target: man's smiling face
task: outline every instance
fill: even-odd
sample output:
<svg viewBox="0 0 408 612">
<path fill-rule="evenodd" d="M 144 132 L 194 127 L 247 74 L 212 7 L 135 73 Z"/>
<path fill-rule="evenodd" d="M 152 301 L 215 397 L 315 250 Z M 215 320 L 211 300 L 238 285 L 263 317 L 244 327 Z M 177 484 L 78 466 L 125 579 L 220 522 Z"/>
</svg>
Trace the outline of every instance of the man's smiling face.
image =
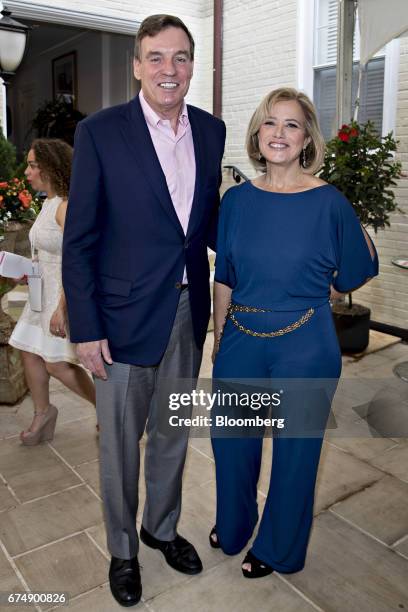
<svg viewBox="0 0 408 612">
<path fill-rule="evenodd" d="M 141 40 L 140 51 L 140 59 L 134 59 L 134 74 L 136 79 L 140 80 L 143 93 L 146 100 L 155 112 L 163 118 L 170 118 L 180 111 L 184 98 L 188 91 L 193 72 L 193 62 L 190 55 L 190 43 L 186 34 L 182 29 L 170 26 L 152 37 L 146 36 Z"/>
</svg>

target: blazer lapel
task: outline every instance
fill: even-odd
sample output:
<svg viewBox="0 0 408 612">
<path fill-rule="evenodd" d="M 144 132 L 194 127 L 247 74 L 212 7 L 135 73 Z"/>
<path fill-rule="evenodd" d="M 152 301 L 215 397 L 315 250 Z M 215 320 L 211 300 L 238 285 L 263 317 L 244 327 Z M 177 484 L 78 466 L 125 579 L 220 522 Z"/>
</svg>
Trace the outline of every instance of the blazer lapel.
<svg viewBox="0 0 408 612">
<path fill-rule="evenodd" d="M 149 183 L 152 190 L 155 194 L 164 210 L 170 217 L 178 231 L 184 236 L 184 232 L 173 205 L 168 189 L 165 176 L 156 153 L 142 110 L 138 96 L 130 101 L 125 110 L 125 116 L 126 120 L 121 127 L 122 134 L 129 145 L 136 162 L 142 170 L 144 175 Z"/>
<path fill-rule="evenodd" d="M 195 157 L 196 171 L 195 186 L 191 212 L 187 232 L 187 237 L 191 236 L 195 229 L 199 224 L 203 212 L 200 194 L 202 187 L 202 178 L 205 176 L 203 167 L 204 163 L 203 138 L 201 132 L 201 128 L 193 110 L 188 106 L 188 115 L 191 127 L 194 147 Z"/>
</svg>

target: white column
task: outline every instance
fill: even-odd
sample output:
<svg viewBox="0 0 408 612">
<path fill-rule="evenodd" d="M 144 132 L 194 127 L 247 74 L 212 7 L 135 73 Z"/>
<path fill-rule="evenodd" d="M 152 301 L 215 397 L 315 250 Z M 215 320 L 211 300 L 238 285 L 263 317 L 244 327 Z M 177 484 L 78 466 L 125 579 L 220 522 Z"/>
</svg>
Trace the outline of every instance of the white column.
<svg viewBox="0 0 408 612">
<path fill-rule="evenodd" d="M 102 36 L 102 108 L 106 108 L 111 105 L 110 98 L 111 87 L 110 76 L 110 69 L 111 71 L 110 62 L 111 40 L 111 33 L 103 33 Z"/>
<path fill-rule="evenodd" d="M 400 50 L 400 39 L 395 39 L 386 45 L 384 80 L 383 120 L 382 133 L 384 136 L 393 131 L 395 136 L 398 90 L 398 81 Z"/>
<path fill-rule="evenodd" d="M 314 3 L 309 0 L 298 0 L 297 15 L 297 32 L 296 53 L 297 71 L 296 80 L 298 89 L 304 92 L 313 100 L 313 64 L 314 42 Z"/>
<path fill-rule="evenodd" d="M 352 116 L 352 84 L 353 50 L 354 18 L 354 0 L 339 0 L 338 17 L 338 34 L 337 57 L 336 101 L 336 116 L 335 131 L 344 123 L 349 123 Z"/>
<path fill-rule="evenodd" d="M 7 104 L 6 93 L 6 88 L 4 84 L 3 79 L 0 78 L 0 82 L 1 90 L 0 94 L 1 98 L 1 125 L 4 136 L 7 138 L 7 113 L 6 108 Z M 0 0 L 0 13 L 4 7 L 2 0 Z"/>
<path fill-rule="evenodd" d="M 4 136 L 7 138 L 7 102 L 6 87 L 4 84 L 3 79 L 0 78 L 1 88 L 1 125 Z"/>
</svg>

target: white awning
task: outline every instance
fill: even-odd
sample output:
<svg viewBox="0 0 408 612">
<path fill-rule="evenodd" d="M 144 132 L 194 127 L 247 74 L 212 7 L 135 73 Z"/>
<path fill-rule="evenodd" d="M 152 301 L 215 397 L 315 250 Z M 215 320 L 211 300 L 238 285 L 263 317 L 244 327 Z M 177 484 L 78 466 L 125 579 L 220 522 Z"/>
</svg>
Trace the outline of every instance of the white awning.
<svg viewBox="0 0 408 612">
<path fill-rule="evenodd" d="M 408 35 L 408 0 L 358 0 L 358 5 L 360 32 L 360 61 L 361 65 L 365 65 L 373 55 L 394 38 Z"/>
</svg>

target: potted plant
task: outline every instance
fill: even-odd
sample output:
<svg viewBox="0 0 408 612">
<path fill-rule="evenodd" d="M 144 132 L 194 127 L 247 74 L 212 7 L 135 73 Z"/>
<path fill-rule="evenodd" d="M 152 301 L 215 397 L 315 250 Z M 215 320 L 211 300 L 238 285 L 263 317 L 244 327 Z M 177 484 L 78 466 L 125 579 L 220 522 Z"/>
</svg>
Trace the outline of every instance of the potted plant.
<svg viewBox="0 0 408 612">
<path fill-rule="evenodd" d="M 30 257 L 30 247 L 28 237 L 28 233 L 34 219 L 40 208 L 40 200 L 32 191 L 30 186 L 22 179 L 15 177 L 8 180 L 0 180 L 0 250 L 10 251 L 21 255 Z M 0 363 L 2 364 L 0 376 L 0 403 L 15 403 L 26 391 L 26 386 L 22 364 L 18 351 L 7 344 L 15 324 L 12 318 L 2 310 L 1 301 L 3 296 L 9 291 L 15 287 L 15 281 L 0 276 Z"/>
<path fill-rule="evenodd" d="M 65 102 L 63 98 L 51 101 L 45 101 L 38 109 L 31 123 L 30 132 L 35 131 L 38 137 L 61 138 L 73 146 L 75 130 L 78 122 L 87 116 L 73 108 L 72 104 Z"/>
<path fill-rule="evenodd" d="M 0 181 L 0 236 L 5 240 L 4 236 L 7 231 L 15 228 L 16 224 L 23 225 L 34 220 L 41 207 L 41 201 L 39 197 L 34 194 L 30 186 L 24 178 L 19 178 L 15 177 L 6 181 Z M 6 250 L 4 247 L 4 242 L 0 242 L 2 250 Z M 29 227 L 32 224 L 28 223 Z"/>
<path fill-rule="evenodd" d="M 343 125 L 336 136 L 327 143 L 324 165 L 319 176 L 339 189 L 351 203 L 364 228 L 373 227 L 375 234 L 379 229 L 390 225 L 389 218 L 391 213 L 397 211 L 401 212 L 396 203 L 393 188 L 401 174 L 401 163 L 393 159 L 398 144 L 390 132 L 385 138 L 379 135 L 371 121 L 361 124 L 351 120 L 352 123 Z M 363 305 L 353 304 L 351 292 L 347 301 L 333 304 L 333 314 L 340 345 L 343 352 L 361 353 L 368 346 L 369 334 L 370 310 Z"/>
</svg>

